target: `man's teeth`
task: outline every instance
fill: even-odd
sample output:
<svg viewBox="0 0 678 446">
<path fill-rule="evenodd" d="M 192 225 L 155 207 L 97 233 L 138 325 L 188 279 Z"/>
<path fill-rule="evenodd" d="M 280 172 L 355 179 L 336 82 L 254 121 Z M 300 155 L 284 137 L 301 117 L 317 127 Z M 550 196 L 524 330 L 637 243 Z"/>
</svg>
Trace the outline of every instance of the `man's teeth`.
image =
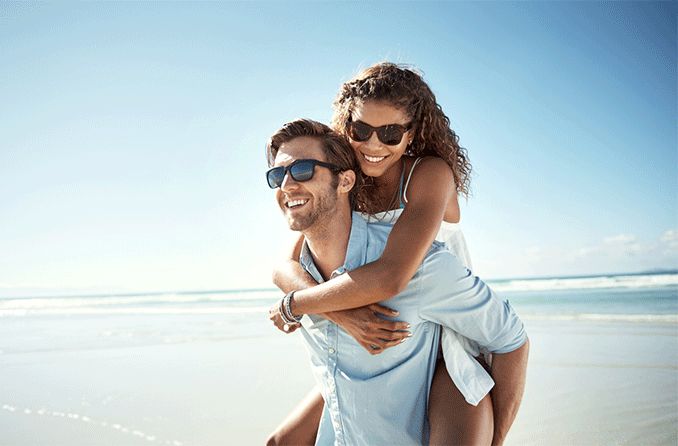
<svg viewBox="0 0 678 446">
<path fill-rule="evenodd" d="M 384 156 L 379 157 L 371 156 L 370 156 L 363 154 L 364 158 L 369 162 L 373 163 L 377 163 L 387 157 Z"/>
<path fill-rule="evenodd" d="M 291 208 L 305 204 L 308 200 L 290 200 L 292 201 L 288 201 L 287 204 L 288 208 Z"/>
</svg>

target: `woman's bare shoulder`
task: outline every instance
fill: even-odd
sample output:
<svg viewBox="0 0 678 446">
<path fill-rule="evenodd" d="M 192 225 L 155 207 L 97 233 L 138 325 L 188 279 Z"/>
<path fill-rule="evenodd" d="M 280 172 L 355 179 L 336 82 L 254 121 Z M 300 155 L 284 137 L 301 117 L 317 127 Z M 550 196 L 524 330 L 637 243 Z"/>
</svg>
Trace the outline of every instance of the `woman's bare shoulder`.
<svg viewBox="0 0 678 446">
<path fill-rule="evenodd" d="M 434 156 L 427 156 L 422 157 L 412 172 L 412 181 L 414 182 L 417 178 L 427 180 L 424 182 L 428 184 L 432 181 L 443 183 L 448 183 L 454 179 L 452 170 L 448 164 L 441 158 Z"/>
</svg>

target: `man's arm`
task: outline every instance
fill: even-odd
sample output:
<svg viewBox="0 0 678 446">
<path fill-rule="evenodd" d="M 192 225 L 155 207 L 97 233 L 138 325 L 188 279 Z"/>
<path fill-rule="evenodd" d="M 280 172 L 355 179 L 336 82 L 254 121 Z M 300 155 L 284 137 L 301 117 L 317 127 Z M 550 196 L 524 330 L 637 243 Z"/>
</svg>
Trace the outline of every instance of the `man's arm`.
<svg viewBox="0 0 678 446">
<path fill-rule="evenodd" d="M 491 369 L 491 373 L 495 383 L 492 393 L 492 399 L 494 414 L 494 432 L 492 446 L 498 446 L 502 445 L 510 428 L 514 421 L 518 411 L 524 391 L 529 350 L 529 339 L 523 345 L 510 353 L 498 353 L 493 355 Z"/>
</svg>

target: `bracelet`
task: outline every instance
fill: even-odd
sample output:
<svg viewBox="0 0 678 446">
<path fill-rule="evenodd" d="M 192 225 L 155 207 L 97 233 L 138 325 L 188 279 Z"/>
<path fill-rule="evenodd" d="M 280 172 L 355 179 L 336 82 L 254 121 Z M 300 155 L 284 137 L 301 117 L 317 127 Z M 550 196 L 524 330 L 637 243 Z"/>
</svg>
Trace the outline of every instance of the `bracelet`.
<svg viewBox="0 0 678 446">
<path fill-rule="evenodd" d="M 282 319 L 286 326 L 290 324 L 291 324 L 295 323 L 287 317 L 285 310 L 284 303 L 284 298 L 285 300 L 284 296 L 279 302 L 279 312 Z"/>
<path fill-rule="evenodd" d="M 286 316 L 282 319 L 286 318 L 292 322 L 287 323 L 299 323 L 301 320 L 301 316 L 295 317 L 291 310 L 291 300 L 293 299 L 295 291 L 292 291 L 283 297 L 282 302 L 282 307 L 283 311 L 282 313 Z"/>
</svg>

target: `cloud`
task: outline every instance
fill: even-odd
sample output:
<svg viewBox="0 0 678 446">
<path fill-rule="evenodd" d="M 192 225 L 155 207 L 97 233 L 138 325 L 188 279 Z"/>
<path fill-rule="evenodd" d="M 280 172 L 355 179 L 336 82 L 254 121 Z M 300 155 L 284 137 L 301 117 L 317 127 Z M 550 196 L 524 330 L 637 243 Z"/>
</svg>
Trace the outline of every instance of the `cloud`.
<svg viewBox="0 0 678 446">
<path fill-rule="evenodd" d="M 613 236 L 604 238 L 603 243 L 607 245 L 627 245 L 632 243 L 636 241 L 637 239 L 635 235 L 625 234 L 621 234 Z"/>
<path fill-rule="evenodd" d="M 678 247 L 678 230 L 676 229 L 671 229 L 666 231 L 660 236 L 660 241 L 671 247 Z"/>
</svg>

